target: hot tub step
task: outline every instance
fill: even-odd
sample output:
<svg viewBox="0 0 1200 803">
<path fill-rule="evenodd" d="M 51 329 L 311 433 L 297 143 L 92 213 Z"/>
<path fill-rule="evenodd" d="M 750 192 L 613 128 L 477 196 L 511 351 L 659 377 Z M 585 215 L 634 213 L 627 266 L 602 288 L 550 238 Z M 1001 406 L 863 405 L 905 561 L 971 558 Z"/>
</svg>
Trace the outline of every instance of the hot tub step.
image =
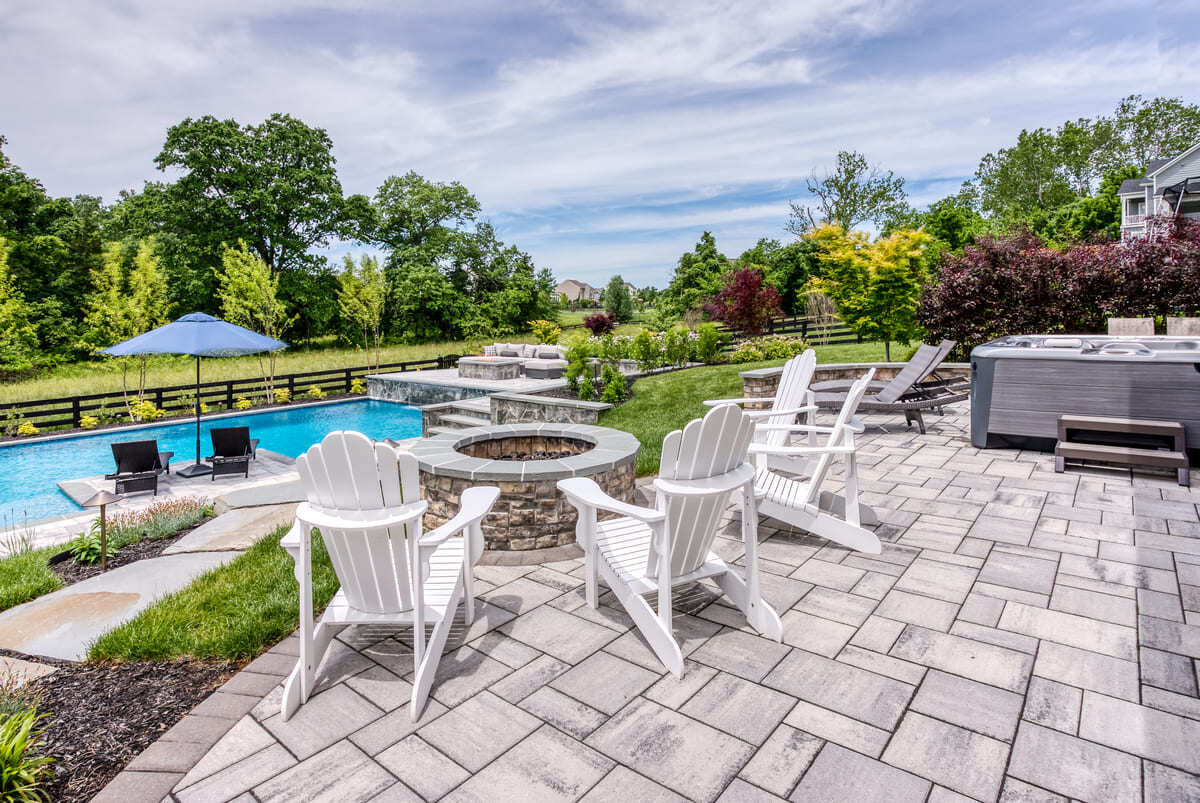
<svg viewBox="0 0 1200 803">
<path fill-rule="evenodd" d="M 1190 486 L 1189 460 L 1186 449 L 1185 428 L 1180 422 L 1091 416 L 1065 415 L 1059 417 L 1059 441 L 1055 448 L 1055 471 L 1064 472 L 1066 459 L 1112 463 L 1123 465 L 1176 469 L 1179 485 Z M 1071 440 L 1082 436 L 1086 437 L 1089 432 L 1094 440 L 1098 433 L 1114 433 L 1118 435 L 1152 439 L 1156 438 L 1171 444 L 1170 448 L 1155 448 L 1148 446 L 1112 443 L 1090 443 Z"/>
</svg>

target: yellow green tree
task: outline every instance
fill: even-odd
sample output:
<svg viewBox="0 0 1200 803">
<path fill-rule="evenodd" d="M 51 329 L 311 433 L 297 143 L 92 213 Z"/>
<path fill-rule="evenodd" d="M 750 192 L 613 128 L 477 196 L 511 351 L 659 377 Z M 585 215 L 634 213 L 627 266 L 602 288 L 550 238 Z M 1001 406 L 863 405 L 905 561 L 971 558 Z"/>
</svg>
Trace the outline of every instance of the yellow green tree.
<svg viewBox="0 0 1200 803">
<path fill-rule="evenodd" d="M 156 242 L 152 237 L 139 241 L 128 276 L 129 313 L 131 329 L 139 334 L 167 323 L 169 303 L 167 275 L 160 258 L 156 252 Z"/>
<path fill-rule="evenodd" d="M 810 281 L 810 289 L 822 292 L 834 301 L 842 321 L 864 339 L 884 341 L 886 359 L 890 361 L 890 346 L 892 342 L 907 344 L 919 334 L 916 312 L 919 294 L 925 279 L 925 249 L 934 239 L 922 230 L 900 229 L 873 242 L 863 232 L 847 232 L 839 226 L 821 225 L 807 235 L 818 247 L 818 258 L 823 268 L 822 278 Z"/>
<path fill-rule="evenodd" d="M 244 241 L 239 240 L 237 247 L 223 246 L 221 257 L 222 267 L 219 273 L 217 294 L 221 304 L 223 317 L 230 322 L 258 332 L 278 340 L 296 318 L 289 314 L 278 293 L 279 279 L 262 258 L 250 250 Z M 266 363 L 259 355 L 259 362 L 263 375 L 267 401 L 274 399 L 276 352 L 267 352 Z"/>
<path fill-rule="evenodd" d="M 338 304 L 341 315 L 360 329 L 363 336 L 364 349 L 374 348 L 376 370 L 380 363 L 380 349 L 386 297 L 386 278 L 375 257 L 363 254 L 357 266 L 352 256 L 345 255 L 343 270 L 339 275 L 339 285 Z"/>
</svg>

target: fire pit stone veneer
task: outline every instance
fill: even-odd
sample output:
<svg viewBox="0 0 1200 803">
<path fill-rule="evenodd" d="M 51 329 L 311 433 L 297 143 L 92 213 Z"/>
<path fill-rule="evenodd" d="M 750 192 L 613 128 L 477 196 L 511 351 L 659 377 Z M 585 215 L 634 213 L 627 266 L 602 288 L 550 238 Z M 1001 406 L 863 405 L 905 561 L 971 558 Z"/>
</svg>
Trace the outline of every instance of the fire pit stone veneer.
<svg viewBox="0 0 1200 803">
<path fill-rule="evenodd" d="M 557 480 L 581 475 L 595 480 L 608 494 L 622 501 L 633 502 L 636 457 L 641 445 L 634 436 L 618 430 L 590 425 L 531 423 L 483 426 L 448 432 L 416 442 L 411 451 L 418 458 L 422 491 L 430 503 L 424 524 L 428 530 L 449 520 L 458 509 L 461 491 L 477 485 L 497 485 L 502 493 L 482 527 L 487 550 L 527 550 L 553 547 L 574 543 L 576 511 L 556 489 Z"/>
</svg>

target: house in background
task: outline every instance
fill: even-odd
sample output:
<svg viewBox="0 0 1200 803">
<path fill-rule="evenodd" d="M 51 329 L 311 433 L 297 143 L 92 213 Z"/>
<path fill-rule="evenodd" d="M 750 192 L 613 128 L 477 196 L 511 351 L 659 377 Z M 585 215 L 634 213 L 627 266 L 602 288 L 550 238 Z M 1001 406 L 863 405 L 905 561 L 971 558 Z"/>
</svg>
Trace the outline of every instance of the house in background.
<svg viewBox="0 0 1200 803">
<path fill-rule="evenodd" d="M 572 279 L 568 279 L 558 284 L 555 289 L 556 297 L 560 298 L 564 296 L 570 301 L 574 302 L 581 301 L 598 302 L 601 297 L 602 291 L 584 282 Z"/>
<path fill-rule="evenodd" d="M 1144 177 L 1124 180 L 1119 190 L 1122 216 L 1121 227 L 1122 239 L 1143 236 L 1146 232 L 1146 220 L 1148 216 L 1181 214 L 1191 218 L 1200 218 L 1200 141 L 1187 150 L 1173 157 L 1152 161 Z"/>
</svg>

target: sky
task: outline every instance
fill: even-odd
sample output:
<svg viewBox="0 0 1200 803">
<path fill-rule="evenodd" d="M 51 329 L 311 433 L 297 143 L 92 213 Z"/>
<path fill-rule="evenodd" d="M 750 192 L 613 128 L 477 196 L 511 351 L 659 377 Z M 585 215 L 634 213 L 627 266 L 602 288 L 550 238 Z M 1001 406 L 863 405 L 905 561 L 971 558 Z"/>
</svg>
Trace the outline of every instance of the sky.
<svg viewBox="0 0 1200 803">
<path fill-rule="evenodd" d="M 184 118 L 208 114 L 249 124 L 281 111 L 329 131 L 345 193 L 372 194 L 385 177 L 413 170 L 434 181 L 459 181 L 475 194 L 502 239 L 528 252 L 560 279 L 578 278 L 601 286 L 615 272 L 639 286 L 665 284 L 679 256 L 709 229 L 724 253 L 735 256 L 763 236 L 784 240 L 789 200 L 806 201 L 805 178 L 832 165 L 839 150 L 855 150 L 906 179 L 910 200 L 918 206 L 955 191 L 986 153 L 1013 143 L 1020 130 L 1108 113 L 1129 93 L 1200 98 L 1200 1 L 979 3 L 882 0 L 707 2 L 474 2 L 406 3 L 389 0 L 3 0 L 0 47 L 0 125 L 8 156 L 57 196 L 86 193 L 112 200 L 120 190 L 167 178 L 152 165 L 168 127 Z M 330 255 L 365 250 L 352 242 L 329 247 Z"/>
</svg>

